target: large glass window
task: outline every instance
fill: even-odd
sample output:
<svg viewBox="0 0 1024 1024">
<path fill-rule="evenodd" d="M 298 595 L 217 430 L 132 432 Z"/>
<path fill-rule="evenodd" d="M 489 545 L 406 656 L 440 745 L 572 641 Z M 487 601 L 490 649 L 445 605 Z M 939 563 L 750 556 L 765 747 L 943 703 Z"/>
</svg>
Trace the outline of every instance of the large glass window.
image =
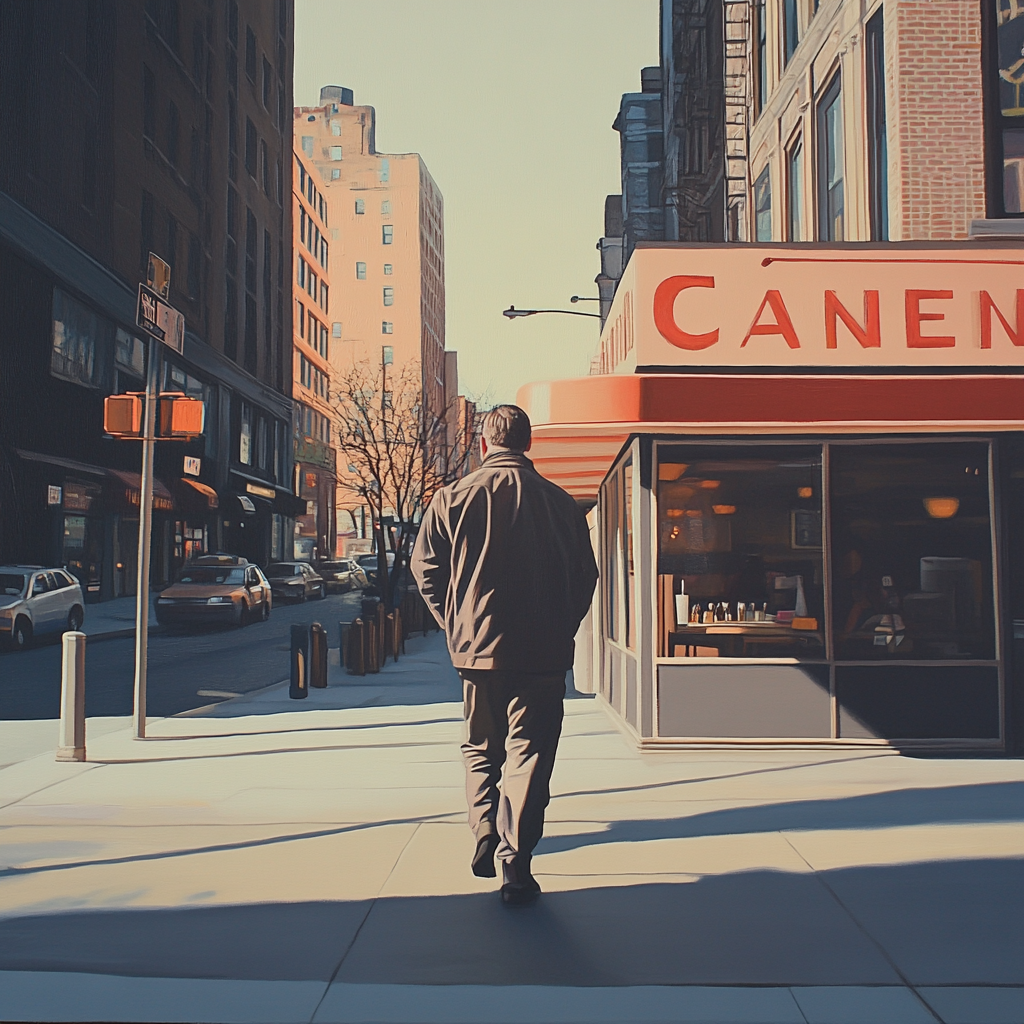
<svg viewBox="0 0 1024 1024">
<path fill-rule="evenodd" d="M 701 446 L 661 444 L 658 448 L 658 543 L 659 655 L 671 657 L 825 658 L 825 637 L 821 494 L 822 462 L 820 446 Z"/>
<path fill-rule="evenodd" d="M 1016 215 L 1024 214 L 1024 5 L 1017 0 L 997 0 L 994 6 L 995 28 L 995 44 L 989 46 L 988 74 L 997 97 L 992 129 L 989 134 L 994 167 L 1001 172 L 999 203 L 991 198 L 989 216 Z"/>
<path fill-rule="evenodd" d="M 988 455 L 988 443 L 923 443 L 898 445 L 834 445 L 830 447 L 832 524 L 833 633 L 837 660 L 876 660 L 993 659 L 995 655 Z"/>
<path fill-rule="evenodd" d="M 622 487 L 623 509 L 621 537 L 622 556 L 624 622 L 626 645 L 633 651 L 636 647 L 636 626 L 633 605 L 635 590 L 635 571 L 633 545 L 633 487 L 634 471 L 631 459 L 624 465 L 622 473 Z"/>
<path fill-rule="evenodd" d="M 56 287 L 53 293 L 51 371 L 52 375 L 87 387 L 100 388 L 106 384 L 107 369 L 115 331 L 114 325 Z"/>
<path fill-rule="evenodd" d="M 621 551 L 619 539 L 621 527 L 620 482 L 619 474 L 615 471 L 603 486 L 603 538 L 605 571 L 602 575 L 604 634 L 611 640 L 621 639 L 620 621 L 621 569 L 620 557 Z"/>
<path fill-rule="evenodd" d="M 799 42 L 799 21 L 797 0 L 784 0 L 783 5 L 784 39 L 784 64 L 788 65 L 794 54 Z"/>
<path fill-rule="evenodd" d="M 818 206 L 819 238 L 823 241 L 844 241 L 844 211 L 843 130 L 841 81 L 838 73 L 825 91 L 818 106 L 817 120 L 818 138 Z"/>
</svg>

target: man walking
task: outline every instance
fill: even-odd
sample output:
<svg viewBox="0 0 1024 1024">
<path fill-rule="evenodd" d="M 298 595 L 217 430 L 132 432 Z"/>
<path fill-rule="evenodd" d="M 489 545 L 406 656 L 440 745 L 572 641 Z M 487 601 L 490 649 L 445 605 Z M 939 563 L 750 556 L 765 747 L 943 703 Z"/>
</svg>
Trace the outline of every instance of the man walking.
<svg viewBox="0 0 1024 1024">
<path fill-rule="evenodd" d="M 570 495 L 539 475 L 525 454 L 531 447 L 531 426 L 525 411 L 513 405 L 500 405 L 486 414 L 482 431 L 483 467 L 436 493 L 422 522 L 410 566 L 429 609 L 446 632 L 451 658 L 463 681 L 467 738 L 462 747 L 466 770 L 469 823 L 477 842 L 471 870 L 480 877 L 495 877 L 495 853 L 503 868 L 502 901 L 510 906 L 532 903 L 541 891 L 530 870 L 532 852 L 542 835 L 550 778 L 562 725 L 566 670 L 572 667 L 575 633 L 590 604 L 598 575 L 584 515 Z"/>
</svg>

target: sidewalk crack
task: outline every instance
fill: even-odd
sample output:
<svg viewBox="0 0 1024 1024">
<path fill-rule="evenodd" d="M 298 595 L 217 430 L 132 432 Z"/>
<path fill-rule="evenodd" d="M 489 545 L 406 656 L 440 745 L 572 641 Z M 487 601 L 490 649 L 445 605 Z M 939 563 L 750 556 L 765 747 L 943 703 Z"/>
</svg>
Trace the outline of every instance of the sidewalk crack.
<svg viewBox="0 0 1024 1024">
<path fill-rule="evenodd" d="M 901 969 L 879 940 L 875 938 L 818 871 L 810 863 L 791 841 L 785 831 L 778 832 L 796 855 L 808 868 L 813 876 L 845 913 L 864 936 L 879 952 L 904 985 L 939 1024 L 947 1024 L 944 1020 L 922 995 Z"/>
<path fill-rule="evenodd" d="M 415 826 L 394 862 L 387 876 L 381 886 L 377 896 L 373 897 L 367 910 L 355 931 L 350 942 L 345 949 L 325 987 L 324 991 L 310 1018 L 310 1024 L 314 1022 L 322 1004 L 349 954 L 354 947 L 363 928 L 380 898 L 380 894 L 385 888 L 409 846 L 422 825 L 419 821 Z"/>
</svg>

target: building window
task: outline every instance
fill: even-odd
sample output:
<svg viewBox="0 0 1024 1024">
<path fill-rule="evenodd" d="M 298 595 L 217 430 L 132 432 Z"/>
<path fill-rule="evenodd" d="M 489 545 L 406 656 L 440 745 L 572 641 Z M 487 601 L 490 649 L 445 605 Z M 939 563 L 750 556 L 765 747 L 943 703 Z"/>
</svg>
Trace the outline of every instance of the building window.
<svg viewBox="0 0 1024 1024">
<path fill-rule="evenodd" d="M 869 217 L 872 242 L 888 240 L 887 128 L 886 117 L 883 7 L 867 23 L 865 37 L 866 59 L 866 83 Z"/>
<path fill-rule="evenodd" d="M 366 280 L 366 262 L 357 262 L 355 266 L 356 270 L 356 276 L 357 280 Z"/>
<path fill-rule="evenodd" d="M 246 30 L 246 42 L 245 69 L 247 77 L 255 83 L 257 70 L 257 48 L 255 35 L 251 27 L 247 25 Z"/>
<path fill-rule="evenodd" d="M 342 160 L 342 147 L 340 146 L 331 146 L 329 150 L 330 154 L 330 161 L 338 161 Z"/>
<path fill-rule="evenodd" d="M 365 214 L 365 201 L 362 199 L 355 199 L 355 214 L 360 215 Z"/>
<path fill-rule="evenodd" d="M 175 268 L 177 264 L 177 222 L 173 215 L 168 214 L 167 221 L 167 239 L 166 248 L 164 256 L 171 269 L 172 279 Z"/>
<path fill-rule="evenodd" d="M 386 245 L 392 244 L 393 240 L 393 226 L 389 224 L 382 226 L 382 243 Z"/>
<path fill-rule="evenodd" d="M 333 119 L 330 123 L 331 132 L 332 136 L 339 137 L 341 136 L 341 122 Z"/>
<path fill-rule="evenodd" d="M 174 103 L 170 101 L 168 109 L 167 134 L 167 150 L 166 155 L 171 165 L 176 168 L 178 164 L 180 131 L 180 117 L 178 109 Z"/>
<path fill-rule="evenodd" d="M 341 322 L 332 322 L 332 337 L 338 339 L 342 338 L 342 326 Z"/>
<path fill-rule="evenodd" d="M 106 369 L 115 332 L 114 325 L 56 287 L 53 292 L 52 313 L 52 338 L 51 375 L 91 388 L 102 388 L 106 380 Z"/>
<path fill-rule="evenodd" d="M 379 170 L 379 182 L 388 182 L 390 179 L 390 173 L 389 160 L 385 158 L 381 160 Z"/>
<path fill-rule="evenodd" d="M 307 264 L 303 257 L 298 255 L 297 272 L 297 282 L 300 287 L 305 288 L 306 284 L 306 270 Z"/>
<path fill-rule="evenodd" d="M 842 97 L 840 76 L 838 72 L 825 91 L 818 105 L 817 114 L 818 142 L 818 216 L 819 240 L 824 241 L 842 241 L 844 236 L 843 120 L 841 107 Z"/>
<path fill-rule="evenodd" d="M 394 291 L 393 287 L 383 287 L 383 302 L 384 306 L 392 306 L 394 302 Z"/>
<path fill-rule="evenodd" d="M 263 190 L 266 195 L 270 196 L 270 184 L 269 165 L 268 150 L 265 140 L 260 140 L 260 156 L 262 183 Z"/>
<path fill-rule="evenodd" d="M 262 63 L 262 102 L 265 109 L 271 110 L 272 81 L 272 67 L 268 60 L 264 57 Z"/>
<path fill-rule="evenodd" d="M 252 458 L 251 429 L 251 422 L 252 416 L 251 407 L 246 403 L 242 403 L 240 410 L 239 449 L 239 462 L 244 465 L 251 465 Z"/>
<path fill-rule="evenodd" d="M 320 289 L 320 303 L 321 307 L 325 313 L 329 313 L 329 287 L 325 282 L 321 282 Z"/>
<path fill-rule="evenodd" d="M 301 300 L 296 300 L 296 322 L 300 339 L 301 338 L 305 338 L 305 324 L 306 310 Z"/>
<path fill-rule="evenodd" d="M 155 138 L 156 132 L 156 87 L 154 73 L 144 64 L 143 69 L 143 133 L 145 137 L 151 140 Z"/>
<path fill-rule="evenodd" d="M 148 264 L 148 256 L 154 245 L 154 198 L 148 191 L 143 190 L 140 214 L 140 266 L 144 271 Z"/>
<path fill-rule="evenodd" d="M 246 252 L 245 281 L 246 290 L 254 294 L 256 290 L 257 256 L 257 243 L 258 229 L 257 220 L 252 210 L 247 207 L 245 247 Z"/>
<path fill-rule="evenodd" d="M 340 168 L 331 168 L 331 180 L 340 180 Z"/>
<path fill-rule="evenodd" d="M 798 137 L 787 152 L 788 241 L 804 241 L 803 224 L 803 207 L 804 199 L 803 176 L 803 146 L 802 139 Z"/>
<path fill-rule="evenodd" d="M 188 255 L 187 290 L 189 298 L 196 303 L 200 301 L 202 266 L 202 259 L 200 238 L 190 234 Z"/>
<path fill-rule="evenodd" d="M 385 276 L 391 276 L 393 272 L 393 265 L 389 263 L 385 263 L 383 268 L 383 272 Z"/>
<path fill-rule="evenodd" d="M 391 215 L 392 209 L 391 200 L 383 200 L 381 204 L 381 214 L 385 216 Z"/>
<path fill-rule="evenodd" d="M 770 179 L 769 168 L 766 166 L 757 178 L 754 185 L 755 215 L 755 240 L 759 242 L 772 241 L 772 220 Z"/>
<path fill-rule="evenodd" d="M 388 335 L 393 334 L 393 323 L 388 321 L 382 321 L 382 334 L 386 334 Z"/>
<path fill-rule="evenodd" d="M 756 67 L 755 82 L 755 116 L 760 114 L 763 109 L 768 97 L 767 36 L 767 15 L 766 6 L 767 0 L 754 0 L 754 32 Z"/>
<path fill-rule="evenodd" d="M 387 345 L 382 347 L 382 365 L 393 365 L 393 346 Z"/>
<path fill-rule="evenodd" d="M 315 318 L 311 309 L 308 313 L 308 342 L 311 347 L 315 347 L 317 336 L 317 326 L 318 322 Z"/>
<path fill-rule="evenodd" d="M 784 66 L 789 63 L 799 43 L 799 14 L 797 0 L 784 0 L 783 6 L 784 56 Z"/>
<path fill-rule="evenodd" d="M 984 4 L 986 20 L 983 53 L 986 75 L 988 119 L 986 129 L 987 165 L 990 169 L 987 208 L 989 217 L 1024 215 L 1024 6 L 1014 0 L 998 0 L 995 4 Z"/>
<path fill-rule="evenodd" d="M 245 145 L 245 166 L 248 173 L 255 179 L 257 175 L 257 134 L 255 126 L 250 118 L 246 118 Z"/>
<path fill-rule="evenodd" d="M 314 142 L 314 137 L 310 136 L 302 136 L 302 150 L 309 158 L 313 158 Z"/>
</svg>

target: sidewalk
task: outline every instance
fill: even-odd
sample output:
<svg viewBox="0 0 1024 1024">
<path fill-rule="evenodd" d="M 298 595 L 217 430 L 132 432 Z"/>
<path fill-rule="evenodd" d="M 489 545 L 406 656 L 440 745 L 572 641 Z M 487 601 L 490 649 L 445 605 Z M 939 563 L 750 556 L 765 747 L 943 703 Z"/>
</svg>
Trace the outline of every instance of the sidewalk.
<svg viewBox="0 0 1024 1024">
<path fill-rule="evenodd" d="M 282 685 L 185 716 L 150 722 L 151 740 L 132 741 L 126 728 L 88 734 L 88 764 L 56 764 L 50 751 L 0 769 L 0 1020 L 551 1024 L 702 1022 L 706 1024 L 1021 1024 L 1024 1020 L 1024 764 L 1021 760 L 912 758 L 879 751 L 636 753 L 598 699 L 569 700 L 545 835 L 533 865 L 545 893 L 535 907 L 511 911 L 499 905 L 494 881 L 473 878 L 462 788 L 460 688 L 438 634 L 410 640 L 408 657 L 376 677 L 352 678 L 333 667 L 329 688 L 297 703 Z"/>
<path fill-rule="evenodd" d="M 135 596 L 129 596 L 96 603 L 87 604 L 85 608 L 85 618 L 82 629 L 91 640 L 127 636 L 134 636 L 135 630 L 137 601 Z M 151 606 L 149 629 L 151 633 L 160 631 Z"/>
</svg>

